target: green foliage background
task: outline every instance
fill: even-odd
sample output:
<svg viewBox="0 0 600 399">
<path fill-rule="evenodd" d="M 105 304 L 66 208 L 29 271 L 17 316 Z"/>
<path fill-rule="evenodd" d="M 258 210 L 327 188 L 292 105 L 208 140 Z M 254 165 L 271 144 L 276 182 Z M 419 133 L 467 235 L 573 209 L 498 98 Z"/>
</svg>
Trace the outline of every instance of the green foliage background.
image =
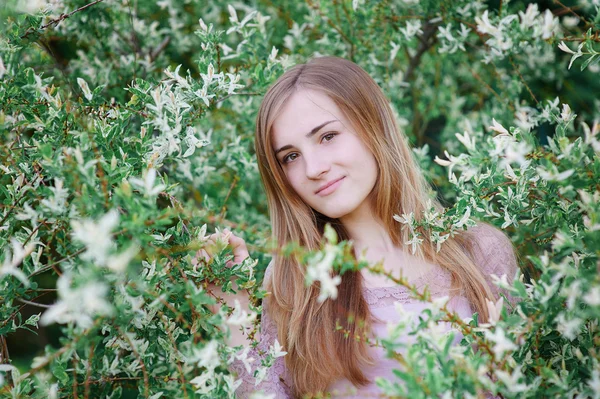
<svg viewBox="0 0 600 399">
<path fill-rule="evenodd" d="M 600 79 L 599 8 L 598 2 L 549 3 L 456 1 L 332 1 L 227 3 L 223 1 L 9 1 L 0 7 L 2 26 L 0 43 L 0 285 L 1 396 L 6 397 L 225 397 L 233 395 L 235 381 L 225 366 L 232 349 L 220 345 L 214 365 L 205 363 L 212 342 L 223 342 L 223 323 L 233 310 L 212 314 L 206 306 L 220 300 L 205 288 L 210 280 L 229 289 L 232 274 L 252 295 L 257 313 L 264 293 L 259 286 L 272 249 L 266 204 L 253 153 L 253 134 L 256 111 L 267 88 L 287 67 L 321 54 L 350 58 L 373 76 L 389 98 L 403 132 L 409 136 L 423 170 L 449 209 L 436 217 L 438 233 L 453 231 L 466 212 L 508 230 L 520 255 L 523 277 L 512 293 L 523 302 L 495 328 L 518 346 L 505 354 L 470 353 L 466 362 L 428 352 L 432 343 L 422 342 L 413 351 L 433 356 L 408 357 L 414 373 L 405 374 L 408 388 L 386 387 L 388 395 L 436 396 L 449 392 L 458 397 L 488 389 L 508 397 L 573 396 L 600 397 L 598 256 L 600 249 L 598 131 Z M 207 232 L 228 227 L 247 240 L 252 258 L 231 270 L 224 267 L 229 255 L 226 249 L 208 265 L 192 262 Z M 494 344 L 494 338 L 476 330 L 464 340 Z M 472 371 L 483 365 L 497 371 L 494 383 Z M 209 389 L 191 381 L 209 371 L 214 385 Z M 58 301 L 45 325 L 38 325 L 39 314 Z M 513 137 L 512 144 L 500 144 L 496 134 Z M 424 389 L 420 378 L 432 378 L 438 382 Z M 573 54 L 557 47 L 562 40 Z M 492 119 L 509 129 L 504 134 Z"/>
</svg>

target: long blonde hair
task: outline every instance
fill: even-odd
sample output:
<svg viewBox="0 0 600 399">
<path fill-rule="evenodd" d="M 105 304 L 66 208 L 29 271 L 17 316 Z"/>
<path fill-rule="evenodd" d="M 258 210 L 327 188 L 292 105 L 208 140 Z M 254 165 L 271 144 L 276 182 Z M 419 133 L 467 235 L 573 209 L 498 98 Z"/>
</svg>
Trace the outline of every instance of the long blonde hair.
<svg viewBox="0 0 600 399">
<path fill-rule="evenodd" d="M 284 73 L 268 90 L 260 107 L 256 123 L 256 151 L 261 178 L 266 190 L 274 240 L 279 245 L 295 242 L 309 249 L 319 248 L 326 223 L 330 222 L 341 239 L 349 239 L 343 225 L 313 210 L 295 194 L 275 156 L 272 146 L 272 126 L 289 97 L 298 89 L 319 90 L 331 98 L 351 123 L 353 128 L 375 157 L 379 170 L 377 181 L 371 195 L 375 214 L 384 224 L 395 246 L 403 246 L 409 240 L 408 233 L 392 216 L 413 212 L 417 218 L 427 207 L 429 187 L 413 157 L 407 138 L 399 131 L 387 99 L 375 81 L 362 69 L 351 61 L 335 57 L 321 57 L 293 67 Z M 317 284 L 305 288 L 304 269 L 296 259 L 275 257 L 271 277 L 266 283 L 269 314 L 277 325 L 279 340 L 287 352 L 285 362 L 292 379 L 295 397 L 322 392 L 338 378 L 344 377 L 357 386 L 370 383 L 360 368 L 373 363 L 365 342 L 354 337 L 365 337 L 372 327 L 371 314 L 362 292 L 362 274 L 358 271 L 345 273 L 340 284 L 337 299 L 318 303 L 319 288 Z M 423 242 L 417 256 L 450 272 L 453 287 L 462 291 L 482 321 L 489 319 L 485 300 L 493 295 L 483 275 L 472 259 L 469 234 L 465 232 L 446 241 L 438 252 L 426 233 L 422 234 Z M 336 329 L 336 321 L 349 333 L 348 337 Z M 443 208 L 435 198 L 431 200 L 436 209 L 441 212 Z M 347 317 L 339 321 L 341 314 Z"/>
</svg>

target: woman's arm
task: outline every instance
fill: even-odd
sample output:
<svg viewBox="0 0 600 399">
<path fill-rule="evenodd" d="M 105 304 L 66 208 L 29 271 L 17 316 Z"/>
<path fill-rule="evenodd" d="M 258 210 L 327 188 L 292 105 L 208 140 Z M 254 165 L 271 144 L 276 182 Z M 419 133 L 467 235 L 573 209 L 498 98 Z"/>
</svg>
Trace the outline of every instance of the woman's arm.
<svg viewBox="0 0 600 399">
<path fill-rule="evenodd" d="M 251 313 L 249 306 L 250 301 L 249 296 L 245 290 L 238 290 L 236 286 L 235 280 L 232 280 L 232 285 L 237 294 L 227 293 L 223 292 L 222 287 L 217 285 L 211 284 L 208 285 L 208 289 L 212 291 L 215 296 L 222 298 L 227 305 L 232 308 L 236 308 L 236 301 L 238 301 L 241 307 L 241 310 L 249 314 Z M 233 347 L 241 345 L 248 346 L 250 342 L 247 337 L 242 331 L 242 329 L 236 326 L 232 326 L 230 329 L 231 333 L 229 338 L 224 339 L 225 344 L 230 347 Z M 213 305 L 208 305 L 208 307 L 212 313 L 218 313 L 221 304 L 217 304 Z M 259 339 L 259 333 L 255 334 L 255 339 Z"/>
<path fill-rule="evenodd" d="M 501 230 L 493 226 L 481 222 L 479 226 L 472 227 L 477 236 L 475 252 L 476 258 L 476 264 L 480 266 L 486 280 L 494 296 L 498 297 L 503 293 L 510 303 L 514 306 L 515 300 L 506 289 L 501 289 L 493 283 L 494 279 L 491 275 L 494 275 L 501 279 L 504 274 L 509 284 L 512 283 L 518 268 L 518 265 L 513 245 L 509 237 Z M 495 298 L 489 298 L 495 301 Z"/>
<path fill-rule="evenodd" d="M 243 351 L 237 352 L 245 358 L 254 358 L 254 361 L 248 367 L 244 364 L 243 359 L 236 358 L 230 367 L 230 371 L 234 372 L 242 382 L 240 386 L 236 391 L 237 397 L 241 399 L 248 398 L 252 392 L 261 391 L 266 394 L 275 394 L 274 399 L 288 399 L 292 398 L 290 378 L 289 374 L 285 366 L 284 357 L 282 356 L 277 357 L 271 367 L 267 369 L 266 373 L 263 380 L 257 384 L 254 375 L 255 370 L 260 366 L 270 350 L 276 344 L 277 336 L 277 326 L 270 317 L 268 311 L 268 305 L 267 301 L 263 300 L 263 309 L 261 319 L 261 333 L 259 343 L 257 348 L 249 348 L 247 354 L 244 356 Z M 266 282 L 272 273 L 273 262 L 271 262 L 265 272 L 265 276 L 263 282 L 263 290 L 266 286 Z M 243 346 L 247 347 L 246 342 Z"/>
</svg>

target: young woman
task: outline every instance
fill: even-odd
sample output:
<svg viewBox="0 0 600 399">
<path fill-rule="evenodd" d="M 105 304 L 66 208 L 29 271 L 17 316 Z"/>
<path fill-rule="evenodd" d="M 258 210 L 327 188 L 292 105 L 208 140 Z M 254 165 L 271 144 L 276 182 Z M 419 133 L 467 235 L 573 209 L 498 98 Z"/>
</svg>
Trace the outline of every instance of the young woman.
<svg viewBox="0 0 600 399">
<path fill-rule="evenodd" d="M 351 240 L 357 256 L 365 251 L 367 261 L 382 261 L 385 269 L 397 276 L 401 274 L 418 287 L 428 286 L 433 296 L 449 295 L 448 308 L 465 318 L 477 311 L 482 322 L 488 319 L 486 298 L 495 301 L 500 293 L 491 282 L 491 274 L 514 276 L 517 266 L 512 244 L 502 231 L 482 223 L 447 240 L 438 253 L 425 230 L 421 237 L 424 241 L 414 255 L 406 244 L 409 235 L 392 216 L 411 213 L 418 217 L 428 208 L 429 188 L 413 158 L 407 138 L 399 131 L 387 100 L 379 87 L 365 71 L 350 61 L 333 57 L 321 57 L 289 69 L 268 90 L 260 107 L 256 124 L 256 150 L 260 172 L 267 194 L 273 237 L 278 243 L 297 242 L 310 249 L 317 249 L 321 243 L 325 224 L 330 222 L 341 239 Z M 354 337 L 386 338 L 386 323 L 399 319 L 393 302 L 401 302 L 406 309 L 417 312 L 426 305 L 411 298 L 404 286 L 395 286 L 389 279 L 372 274 L 367 270 L 345 273 L 339 286 L 337 299 L 319 303 L 319 286 L 305 287 L 303 267 L 294 260 L 275 256 L 267 268 L 263 285 L 271 294 L 264 299 L 259 349 L 264 351 L 277 339 L 287 354 L 276 361 L 263 382 L 255 386 L 253 378 L 239 361 L 232 366 L 244 383 L 236 392 L 242 398 L 257 389 L 281 399 L 310 396 L 320 392 L 329 393 L 334 397 L 370 397 L 379 393 L 373 379 L 379 376 L 394 379 L 392 370 L 400 364 L 385 358 L 383 349 L 349 338 L 335 328 L 337 320 Z M 243 239 L 230 234 L 236 263 L 248 255 Z M 254 367 L 260 366 L 260 353 L 253 350 L 250 356 L 255 358 Z M 366 323 L 348 323 L 348 315 Z M 443 209 L 439 202 L 431 198 L 437 210 Z"/>
</svg>

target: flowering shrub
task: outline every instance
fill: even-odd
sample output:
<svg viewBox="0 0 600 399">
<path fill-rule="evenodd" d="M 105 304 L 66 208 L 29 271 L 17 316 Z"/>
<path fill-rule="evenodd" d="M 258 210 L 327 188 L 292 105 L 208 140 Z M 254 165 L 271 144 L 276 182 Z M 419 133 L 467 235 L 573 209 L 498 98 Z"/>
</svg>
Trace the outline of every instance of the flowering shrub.
<svg viewBox="0 0 600 399">
<path fill-rule="evenodd" d="M 403 387 L 379 380 L 386 395 L 406 397 L 473 397 L 486 391 L 506 397 L 600 397 L 599 331 L 600 299 L 600 164 L 599 37 L 600 5 L 594 0 L 552 9 L 513 1 L 491 10 L 482 1 L 410 2 L 256 2 L 256 9 L 240 3 L 180 1 L 138 2 L 111 0 L 9 0 L 1 11 L 3 24 L 0 43 L 0 396 L 13 398 L 118 397 L 134 391 L 141 397 L 233 397 L 239 382 L 226 368 L 236 357 L 249 367 L 253 359 L 222 343 L 232 329 L 242 328 L 254 338 L 265 292 L 259 283 L 272 251 L 266 207 L 253 152 L 253 120 L 265 89 L 289 66 L 320 54 L 344 56 L 363 66 L 386 92 L 401 128 L 412 139 L 419 162 L 448 205 L 444 213 L 396 215 L 400 228 L 409 228 L 414 237 L 405 245 L 413 250 L 421 243 L 417 226 L 427 226 L 438 246 L 480 218 L 509 231 L 522 260 L 515 282 L 498 275 L 497 284 L 509 291 L 518 304 L 490 303 L 491 322 L 486 325 L 451 314 L 438 299 L 416 324 L 404 322 L 389 327 L 398 338 L 404 331 L 418 337 L 404 357 L 398 374 L 406 383 Z M 319 280 L 323 300 L 336 296 L 340 278 L 329 271 L 378 266 L 352 260 L 347 246 L 328 231 L 322 252 L 309 253 L 300 248 L 284 248 L 302 255 L 308 269 L 307 284 Z M 48 345 L 26 368 L 14 366 L 6 340 L 51 324 L 61 325 L 60 346 Z M 248 241 L 252 257 L 228 269 L 231 253 L 224 247 L 208 262 L 194 257 L 206 245 L 208 230 L 232 228 Z M 214 315 L 208 307 L 223 300 L 208 288 L 211 281 L 232 293 L 231 277 L 252 296 L 251 314 L 225 305 Z M 451 346 L 452 336 L 438 333 L 437 320 L 451 321 L 464 336 L 462 345 Z M 285 350 L 276 343 L 257 372 L 257 379 Z M 392 357 L 403 342 L 390 340 L 381 343 Z M 24 319 L 23 310 L 34 307 L 39 313 Z"/>
</svg>

